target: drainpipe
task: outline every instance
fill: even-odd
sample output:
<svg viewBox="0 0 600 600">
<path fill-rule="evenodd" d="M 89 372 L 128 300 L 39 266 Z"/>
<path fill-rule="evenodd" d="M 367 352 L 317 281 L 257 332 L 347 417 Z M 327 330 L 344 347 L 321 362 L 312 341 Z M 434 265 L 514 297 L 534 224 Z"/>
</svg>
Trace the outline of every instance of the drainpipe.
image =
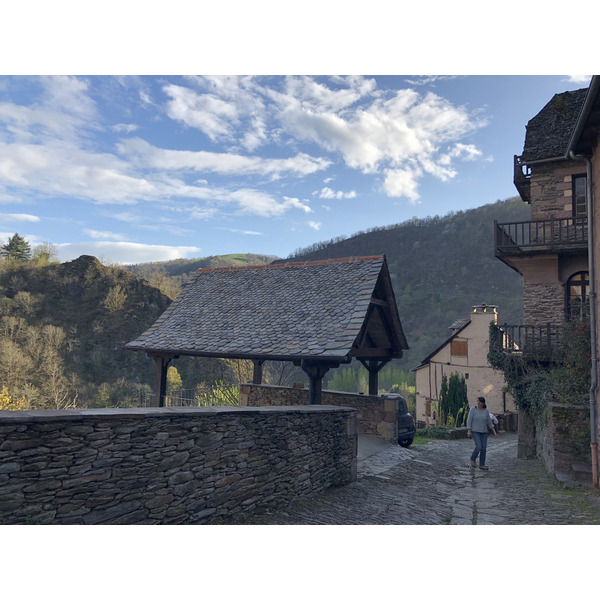
<svg viewBox="0 0 600 600">
<path fill-rule="evenodd" d="M 591 434 L 590 439 L 592 463 L 592 479 L 594 488 L 599 488 L 598 471 L 598 452 L 597 435 L 596 394 L 598 387 L 598 361 L 596 327 L 597 320 L 596 309 L 594 241 L 592 184 L 592 174 L 591 161 L 588 156 L 576 155 L 570 150 L 569 157 L 575 161 L 584 161 L 586 165 L 586 195 L 588 200 L 587 205 L 588 235 L 588 260 L 590 293 L 589 294 L 591 350 L 591 384 L 589 392 Z"/>
</svg>

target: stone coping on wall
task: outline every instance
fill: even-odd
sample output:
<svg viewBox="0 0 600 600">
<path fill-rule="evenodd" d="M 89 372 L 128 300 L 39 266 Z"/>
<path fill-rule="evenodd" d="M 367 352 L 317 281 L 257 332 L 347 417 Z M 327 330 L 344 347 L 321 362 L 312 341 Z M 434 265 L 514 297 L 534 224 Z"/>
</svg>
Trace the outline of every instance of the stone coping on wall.
<svg viewBox="0 0 600 600">
<path fill-rule="evenodd" d="M 234 406 L 224 407 L 219 406 L 209 407 L 151 407 L 141 408 L 89 409 L 41 410 L 21 411 L 0 411 L 0 423 L 31 422 L 41 420 L 73 420 L 97 416 L 104 418 L 148 418 L 169 416 L 190 416 L 206 414 L 224 414 L 228 413 L 243 414 L 252 414 L 270 412 L 294 413 L 354 411 L 354 408 L 329 405 L 296 405 L 286 406 L 238 407 Z"/>
<path fill-rule="evenodd" d="M 313 406 L 322 406 L 331 405 L 356 409 L 357 415 L 358 432 L 362 434 L 375 435 L 386 440 L 394 440 L 397 436 L 398 400 L 392 397 L 330 390 L 322 390 L 322 404 Z M 281 386 L 262 384 L 247 383 L 240 386 L 240 405 L 245 406 L 263 407 L 270 406 L 310 406 L 307 388 Z"/>
</svg>

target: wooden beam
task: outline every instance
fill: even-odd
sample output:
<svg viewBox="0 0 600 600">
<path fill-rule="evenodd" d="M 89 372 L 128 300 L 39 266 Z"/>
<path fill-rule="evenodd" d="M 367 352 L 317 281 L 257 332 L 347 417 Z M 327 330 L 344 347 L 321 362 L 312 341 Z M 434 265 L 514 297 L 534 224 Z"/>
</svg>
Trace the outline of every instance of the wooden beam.
<svg viewBox="0 0 600 600">
<path fill-rule="evenodd" d="M 253 384 L 261 384 L 262 382 L 264 360 L 254 359 L 253 362 Z"/>
<path fill-rule="evenodd" d="M 301 362 L 301 368 L 309 376 L 309 404 L 321 404 L 322 394 L 322 380 L 324 376 L 330 368 L 337 368 L 340 364 L 339 362 L 325 361 L 319 361 L 307 359 L 303 359 Z"/>
<path fill-rule="evenodd" d="M 386 301 L 378 299 L 372 297 L 370 301 L 370 303 L 381 307 L 388 307 L 389 305 L 390 304 Z"/>
<path fill-rule="evenodd" d="M 155 397 L 154 406 L 159 407 L 163 407 L 165 403 L 167 372 L 169 365 L 174 357 L 170 355 L 153 355 L 156 364 Z"/>
<path fill-rule="evenodd" d="M 368 371 L 369 373 L 369 395 L 378 395 L 378 372 L 392 359 L 372 360 L 366 360 L 360 357 L 359 360 Z"/>
</svg>

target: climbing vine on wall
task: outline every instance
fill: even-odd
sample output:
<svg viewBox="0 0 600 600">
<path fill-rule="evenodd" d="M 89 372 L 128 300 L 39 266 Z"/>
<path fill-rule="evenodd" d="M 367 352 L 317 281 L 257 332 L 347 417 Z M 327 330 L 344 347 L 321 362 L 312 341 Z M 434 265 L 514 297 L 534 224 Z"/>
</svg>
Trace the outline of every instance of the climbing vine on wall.
<svg viewBox="0 0 600 600">
<path fill-rule="evenodd" d="M 587 404 L 591 378 L 590 337 L 589 322 L 576 320 L 565 324 L 562 331 L 561 346 L 563 359 L 560 364 L 546 362 L 530 357 L 524 359 L 521 354 L 503 352 L 501 343 L 503 333 L 501 328 L 492 323 L 490 327 L 488 362 L 492 367 L 503 371 L 507 386 L 514 398 L 517 407 L 525 410 L 537 421 L 545 419 L 546 411 L 549 402 L 580 406 Z"/>
</svg>

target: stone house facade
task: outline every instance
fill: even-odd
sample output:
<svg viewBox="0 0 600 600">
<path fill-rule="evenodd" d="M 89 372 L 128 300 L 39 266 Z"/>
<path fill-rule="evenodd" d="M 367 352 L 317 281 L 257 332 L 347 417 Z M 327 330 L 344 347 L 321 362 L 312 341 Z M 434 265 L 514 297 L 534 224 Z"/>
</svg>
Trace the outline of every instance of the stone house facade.
<svg viewBox="0 0 600 600">
<path fill-rule="evenodd" d="M 510 341 L 503 350 L 559 364 L 565 359 L 560 352 L 550 355 L 545 352 L 560 347 L 561 330 L 568 321 L 590 322 L 592 334 L 590 353 L 592 376 L 589 411 L 570 405 L 550 404 L 547 424 L 536 423 L 521 410 L 519 416 L 519 456 L 528 457 L 537 455 L 560 480 L 571 481 L 591 476 L 593 487 L 598 487 L 597 415 L 600 405 L 597 388 L 597 337 L 600 332 L 596 321 L 596 258 L 600 250 L 598 224 L 600 209 L 594 193 L 600 173 L 600 158 L 597 152 L 600 128 L 600 82 L 596 75 L 588 88 L 555 95 L 527 125 L 523 153 L 515 158 L 514 183 L 522 199 L 531 205 L 531 221 L 519 223 L 495 223 L 495 252 L 497 257 L 524 277 L 524 325 L 502 327 L 504 338 Z M 590 437 L 591 452 L 571 439 L 575 433 L 578 440 Z M 565 427 L 565 415 L 580 415 Z"/>
<path fill-rule="evenodd" d="M 423 360 L 422 364 L 415 369 L 416 377 L 416 420 L 428 425 L 435 425 L 441 382 L 445 374 L 449 378 L 453 372 L 465 376 L 469 405 L 474 406 L 479 395 L 485 397 L 488 409 L 497 416 L 515 410 L 514 401 L 511 395 L 503 390 L 504 380 L 502 372 L 492 369 L 487 360 L 490 323 L 497 324 L 498 315 L 496 306 L 481 304 L 473 307 L 468 320 L 463 323 L 458 323 L 452 327 L 452 335 L 438 348 Z"/>
<path fill-rule="evenodd" d="M 565 154 L 576 118 L 581 108 L 587 89 L 557 94 L 528 124 L 522 156 L 515 156 L 515 174 L 514 181 L 521 198 L 531 206 L 531 221 L 519 223 L 496 223 L 495 251 L 498 258 L 522 275 L 524 286 L 523 308 L 524 324 L 531 327 L 560 327 L 573 316 L 579 316 L 584 309 L 589 297 L 588 272 L 586 203 L 585 192 L 586 170 L 582 163 L 570 160 Z"/>
<path fill-rule="evenodd" d="M 587 180 L 587 196 L 589 204 L 588 216 L 589 222 L 589 265 L 590 299 L 591 351 L 591 362 L 592 368 L 589 404 L 590 436 L 592 471 L 592 482 L 595 489 L 600 487 L 599 469 L 600 457 L 598 449 L 598 438 L 600 434 L 600 425 L 598 417 L 600 413 L 600 392 L 598 384 L 598 339 L 600 339 L 600 325 L 598 317 L 600 310 L 598 299 L 600 291 L 600 277 L 598 271 L 600 260 L 600 193 L 598 188 L 600 184 L 600 77 L 596 75 L 592 78 L 582 106 L 572 132 L 568 148 L 568 155 L 577 161 L 581 168 L 585 168 Z"/>
</svg>

